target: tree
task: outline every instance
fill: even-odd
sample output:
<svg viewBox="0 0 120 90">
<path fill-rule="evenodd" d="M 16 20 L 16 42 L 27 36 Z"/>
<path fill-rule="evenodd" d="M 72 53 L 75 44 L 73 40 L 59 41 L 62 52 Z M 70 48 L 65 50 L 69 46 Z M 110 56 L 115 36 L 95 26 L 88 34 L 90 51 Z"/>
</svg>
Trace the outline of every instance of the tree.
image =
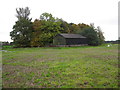
<svg viewBox="0 0 120 90">
<path fill-rule="evenodd" d="M 22 8 L 19 8 L 19 10 L 16 9 L 17 14 L 16 17 L 18 18 L 18 22 L 17 20 L 15 24 L 13 27 L 13 31 L 10 32 L 11 39 L 12 39 L 16 47 L 26 47 L 30 46 L 30 44 L 32 36 L 33 28 L 32 23 L 30 18 L 29 20 L 30 11 L 28 7 L 24 8 L 26 9 Z"/>
<path fill-rule="evenodd" d="M 30 19 L 29 19 L 30 11 L 28 7 L 24 8 L 26 9 L 22 8 L 17 9 L 16 7 L 17 16 L 16 14 L 16 16 L 18 19 L 19 20 L 23 18 L 27 19 L 25 20 L 32 20 Z"/>
<path fill-rule="evenodd" d="M 76 24 L 72 23 L 69 23 L 69 33 L 75 33 L 76 28 Z"/>
<path fill-rule="evenodd" d="M 41 37 L 42 42 L 44 45 L 51 44 L 52 44 L 53 40 L 53 38 L 56 34 L 60 33 L 63 29 L 60 27 L 61 23 L 59 19 L 52 16 L 52 14 L 47 13 L 43 13 L 40 17 L 41 23 L 42 21 L 42 25 L 41 29 L 42 33 L 40 37 Z"/>
<path fill-rule="evenodd" d="M 91 45 L 97 46 L 98 45 L 98 41 L 97 32 L 91 27 L 87 28 L 85 28 L 81 33 L 81 35 L 85 36 L 86 38 L 87 36 L 88 44 Z"/>
<path fill-rule="evenodd" d="M 61 30 L 61 33 L 70 33 L 69 26 L 69 24 L 65 21 L 61 19 L 58 20 L 61 22 L 60 27 L 64 30 Z"/>
<path fill-rule="evenodd" d="M 32 36 L 33 34 L 31 41 L 31 46 L 35 46 L 33 47 L 39 46 L 43 46 L 43 42 L 42 44 L 41 39 L 40 37 L 42 33 L 41 29 L 42 25 L 42 24 L 41 20 L 36 19 L 33 23 L 33 32 Z"/>
<path fill-rule="evenodd" d="M 94 45 L 95 46 L 100 45 L 104 43 L 104 38 L 103 33 L 100 28 L 101 27 L 97 27 L 97 30 L 95 27 L 93 23 L 91 24 L 90 25 L 90 26 L 83 29 L 80 33 L 81 34 L 84 36 L 86 36 L 88 40 L 88 44 L 90 45 Z"/>
<path fill-rule="evenodd" d="M 77 30 L 76 28 L 75 33 L 80 34 L 85 28 L 89 28 L 90 26 L 86 24 L 82 23 L 79 23 L 77 26 Z"/>
<path fill-rule="evenodd" d="M 53 21 L 54 23 L 55 19 L 52 15 L 53 14 L 46 13 L 46 12 L 40 15 L 40 20 L 47 21 Z"/>
<path fill-rule="evenodd" d="M 96 30 L 97 30 L 97 34 L 99 39 L 99 45 L 103 44 L 104 43 L 104 39 L 105 39 L 103 35 L 103 31 L 102 33 L 101 29 L 99 25 Z"/>
</svg>

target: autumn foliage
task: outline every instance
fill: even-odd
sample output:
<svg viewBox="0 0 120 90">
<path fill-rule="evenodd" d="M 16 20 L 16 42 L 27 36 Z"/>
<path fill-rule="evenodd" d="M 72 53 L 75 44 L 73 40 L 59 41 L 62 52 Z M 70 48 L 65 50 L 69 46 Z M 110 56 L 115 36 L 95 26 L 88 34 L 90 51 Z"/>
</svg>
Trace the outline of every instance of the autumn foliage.
<svg viewBox="0 0 120 90">
<path fill-rule="evenodd" d="M 39 19 L 35 19 L 33 22 L 30 20 L 33 20 L 29 18 L 30 12 L 29 8 L 27 6 L 26 8 L 22 8 L 16 9 L 17 15 L 16 15 L 18 19 L 13 27 L 13 31 L 10 32 L 11 39 L 13 40 L 15 46 L 18 47 L 39 47 L 48 45 L 52 45 L 53 41 L 53 37 L 57 34 L 62 33 L 75 33 L 80 34 L 87 37 L 89 41 L 88 42 L 89 45 L 100 45 L 104 42 L 104 38 L 103 33 L 100 28 L 100 27 L 95 28 L 94 25 L 95 24 L 86 25 L 88 24 L 80 23 L 79 24 L 69 23 L 67 22 L 62 19 L 56 18 L 51 15 L 53 14 L 45 13 L 41 14 Z"/>
</svg>

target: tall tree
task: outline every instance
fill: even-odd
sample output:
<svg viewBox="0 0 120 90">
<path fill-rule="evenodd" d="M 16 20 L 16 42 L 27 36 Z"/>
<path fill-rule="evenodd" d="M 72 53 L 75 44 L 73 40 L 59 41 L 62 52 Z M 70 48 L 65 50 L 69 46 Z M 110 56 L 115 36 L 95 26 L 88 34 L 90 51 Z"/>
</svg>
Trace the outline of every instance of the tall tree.
<svg viewBox="0 0 120 90">
<path fill-rule="evenodd" d="M 20 47 L 25 47 L 30 46 L 30 44 L 32 36 L 33 28 L 31 20 L 29 17 L 30 13 L 30 11 L 28 7 L 24 8 L 22 8 L 16 9 L 17 14 L 16 17 L 18 18 L 18 22 L 17 20 L 15 24 L 13 27 L 13 31 L 10 32 L 11 39 L 12 39 L 15 45 L 15 46 Z"/>
<path fill-rule="evenodd" d="M 69 26 L 69 24 L 65 21 L 63 19 L 59 19 L 60 23 L 61 21 L 60 27 L 64 30 L 61 30 L 61 33 L 70 33 Z"/>
<path fill-rule="evenodd" d="M 27 20 L 32 20 L 30 19 L 29 19 L 30 11 L 28 7 L 24 8 L 26 9 L 22 8 L 17 9 L 16 7 L 17 16 L 16 14 L 16 16 L 18 19 L 19 21 L 21 18 L 25 18 Z"/>
<path fill-rule="evenodd" d="M 88 41 L 88 44 L 91 45 L 96 45 L 94 46 L 100 45 L 104 43 L 104 38 L 103 33 L 100 28 L 101 27 L 97 27 L 97 29 L 95 28 L 94 23 L 91 23 L 90 26 L 87 27 L 82 30 L 80 34 L 82 34 L 82 35 L 87 37 Z"/>
<path fill-rule="evenodd" d="M 41 29 L 42 25 L 42 24 L 41 20 L 36 19 L 33 23 L 33 32 L 31 42 L 31 46 L 35 46 L 33 47 L 38 46 L 43 46 L 43 42 L 42 44 L 41 39 L 40 37 L 42 33 Z"/>
<path fill-rule="evenodd" d="M 85 36 L 86 38 L 87 36 L 88 44 L 90 45 L 94 45 L 95 46 L 99 45 L 98 41 L 99 42 L 98 36 L 97 38 L 97 33 L 94 29 L 93 27 L 87 27 L 89 28 L 85 28 L 81 33 L 81 35 Z"/>
<path fill-rule="evenodd" d="M 63 29 L 60 27 L 61 23 L 59 19 L 52 16 L 52 14 L 47 13 L 43 13 L 40 17 L 41 22 L 42 20 L 42 25 L 41 29 L 42 33 L 41 35 L 41 39 L 44 44 L 52 44 L 53 40 L 53 38 L 56 34 L 60 33 Z"/>
<path fill-rule="evenodd" d="M 97 30 L 97 34 L 99 39 L 99 44 L 100 46 L 103 42 L 104 44 L 104 39 L 105 39 L 103 35 L 103 33 L 99 25 L 96 30 Z"/>
<path fill-rule="evenodd" d="M 53 21 L 54 23 L 55 19 L 52 15 L 53 14 L 45 13 L 47 12 L 43 13 L 40 15 L 40 20 L 47 21 Z"/>
</svg>

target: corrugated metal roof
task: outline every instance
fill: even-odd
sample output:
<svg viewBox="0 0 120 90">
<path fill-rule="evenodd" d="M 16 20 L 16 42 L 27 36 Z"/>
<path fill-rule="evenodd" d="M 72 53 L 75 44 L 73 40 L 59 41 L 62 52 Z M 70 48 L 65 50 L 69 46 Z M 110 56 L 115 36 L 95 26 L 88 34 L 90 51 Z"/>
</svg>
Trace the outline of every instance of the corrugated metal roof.
<svg viewBox="0 0 120 90">
<path fill-rule="evenodd" d="M 65 38 L 87 38 L 79 34 L 67 34 L 61 33 L 63 34 L 59 34 Z"/>
</svg>

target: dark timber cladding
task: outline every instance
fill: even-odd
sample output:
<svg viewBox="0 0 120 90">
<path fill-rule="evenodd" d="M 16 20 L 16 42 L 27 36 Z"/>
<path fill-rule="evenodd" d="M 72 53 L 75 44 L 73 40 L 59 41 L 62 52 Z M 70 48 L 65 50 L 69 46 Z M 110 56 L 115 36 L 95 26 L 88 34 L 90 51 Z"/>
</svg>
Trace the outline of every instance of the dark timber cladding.
<svg viewBox="0 0 120 90">
<path fill-rule="evenodd" d="M 59 34 L 55 36 L 53 40 L 53 44 L 56 45 L 74 45 L 87 44 L 87 38 L 79 34 Z"/>
</svg>

